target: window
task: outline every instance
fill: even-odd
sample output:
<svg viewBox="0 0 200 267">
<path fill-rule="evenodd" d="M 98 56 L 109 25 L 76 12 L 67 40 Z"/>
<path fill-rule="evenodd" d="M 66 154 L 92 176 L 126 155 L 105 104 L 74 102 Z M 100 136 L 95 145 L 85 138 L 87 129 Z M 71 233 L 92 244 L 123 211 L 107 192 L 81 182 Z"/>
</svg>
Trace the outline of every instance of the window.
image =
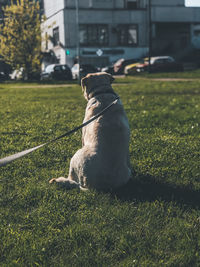
<svg viewBox="0 0 200 267">
<path fill-rule="evenodd" d="M 200 30 L 195 30 L 194 33 L 195 36 L 200 36 Z"/>
<path fill-rule="evenodd" d="M 138 4 L 138 0 L 125 0 L 125 8 L 130 9 L 137 9 L 139 7 Z"/>
<path fill-rule="evenodd" d="M 96 45 L 107 45 L 108 43 L 108 27 L 109 26 L 101 24 L 103 25 L 86 24 L 82 24 L 79 28 L 79 36 L 80 44 L 83 45 L 95 46 Z"/>
<path fill-rule="evenodd" d="M 59 44 L 59 27 L 57 27 L 53 29 L 53 45 L 55 46 Z"/>
<path fill-rule="evenodd" d="M 61 71 L 61 66 L 55 66 L 54 69 L 54 71 L 58 71 L 56 72 Z"/>
<path fill-rule="evenodd" d="M 137 45 L 138 43 L 138 32 L 137 25 L 119 25 L 118 28 L 118 44 L 121 45 Z"/>
</svg>

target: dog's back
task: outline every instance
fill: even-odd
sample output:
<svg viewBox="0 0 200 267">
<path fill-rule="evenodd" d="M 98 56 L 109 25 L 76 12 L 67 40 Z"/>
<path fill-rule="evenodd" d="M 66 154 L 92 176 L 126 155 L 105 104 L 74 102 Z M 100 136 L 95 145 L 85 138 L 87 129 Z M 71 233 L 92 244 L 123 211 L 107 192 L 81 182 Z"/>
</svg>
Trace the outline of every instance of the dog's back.
<svg viewBox="0 0 200 267">
<path fill-rule="evenodd" d="M 118 103 L 112 107 L 109 111 L 99 118 L 95 122 L 88 125 L 83 131 L 83 138 L 84 146 L 90 147 L 89 151 L 93 151 L 93 157 L 95 157 L 95 163 L 93 163 L 95 168 L 91 173 L 93 181 L 95 185 L 103 188 L 110 187 L 118 187 L 124 184 L 129 180 L 131 173 L 128 165 L 129 155 L 129 139 L 130 133 L 128 121 L 121 102 L 119 99 Z M 115 96 L 106 94 L 107 95 L 102 94 L 90 100 L 88 103 L 86 111 L 87 116 L 86 116 L 85 120 L 87 120 L 96 114 L 106 106 L 114 100 Z M 88 114 L 87 109 L 90 110 L 89 115 Z"/>
</svg>

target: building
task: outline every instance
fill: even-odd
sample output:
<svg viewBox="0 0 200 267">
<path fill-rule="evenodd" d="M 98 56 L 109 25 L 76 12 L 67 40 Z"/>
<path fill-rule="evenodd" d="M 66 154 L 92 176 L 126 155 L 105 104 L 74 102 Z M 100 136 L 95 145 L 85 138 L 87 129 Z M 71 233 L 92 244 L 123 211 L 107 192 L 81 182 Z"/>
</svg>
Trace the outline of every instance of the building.
<svg viewBox="0 0 200 267">
<path fill-rule="evenodd" d="M 43 25 L 45 40 L 43 44 L 43 49 L 47 52 L 51 52 L 57 62 L 72 66 L 78 55 L 80 55 L 81 62 L 93 64 L 97 66 L 102 66 L 107 65 L 121 58 L 129 59 L 134 58 L 139 58 L 147 55 L 149 50 L 149 41 L 151 41 L 152 55 L 162 55 L 166 54 L 181 58 L 192 49 L 200 49 L 200 8 L 185 7 L 184 0 L 85 0 L 53 0 L 55 1 L 44 0 L 44 12 L 46 19 Z M 149 38 L 149 25 L 151 25 L 151 38 Z"/>
<path fill-rule="evenodd" d="M 169 54 L 179 59 L 184 58 L 184 55 L 191 54 L 192 50 L 196 49 L 200 49 L 200 8 L 195 7 L 193 8 L 189 7 L 185 7 L 185 0 L 170 0 L 166 1 L 158 0 L 152 0 L 152 49 L 154 54 Z"/>
</svg>

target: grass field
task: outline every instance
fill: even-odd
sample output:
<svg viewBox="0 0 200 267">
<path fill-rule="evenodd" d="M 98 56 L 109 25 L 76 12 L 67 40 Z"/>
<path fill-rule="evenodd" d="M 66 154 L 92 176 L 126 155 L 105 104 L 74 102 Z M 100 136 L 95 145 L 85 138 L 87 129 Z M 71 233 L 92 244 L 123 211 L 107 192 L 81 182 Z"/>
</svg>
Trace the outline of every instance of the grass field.
<svg viewBox="0 0 200 267">
<path fill-rule="evenodd" d="M 200 266 L 200 167 L 199 163 L 200 153 L 200 80 L 169 82 L 130 78 L 118 79 L 113 86 L 122 99 L 129 121 L 131 130 L 131 140 L 130 144 L 131 164 L 134 171 L 133 181 L 117 192 L 111 193 L 85 192 L 60 190 L 48 183 L 49 178 L 67 175 L 70 158 L 81 145 L 81 131 L 35 152 L 0 169 L 0 266 L 79 266 L 83 267 L 94 266 L 122 267 L 143 266 Z M 21 84 L 0 84 L 0 158 L 43 143 L 81 124 L 86 103 L 82 96 L 80 85 L 70 84 L 65 86 L 56 85 Z"/>
<path fill-rule="evenodd" d="M 200 77 L 200 69 L 195 69 L 197 70 L 190 71 L 178 72 L 160 73 L 153 73 L 149 74 L 148 72 L 138 73 L 133 74 L 135 75 L 127 76 L 129 78 L 125 80 L 127 81 L 130 81 L 134 79 L 135 78 L 154 78 L 167 78 L 190 79 L 199 79 Z M 120 81 L 120 79 L 117 80 Z"/>
</svg>

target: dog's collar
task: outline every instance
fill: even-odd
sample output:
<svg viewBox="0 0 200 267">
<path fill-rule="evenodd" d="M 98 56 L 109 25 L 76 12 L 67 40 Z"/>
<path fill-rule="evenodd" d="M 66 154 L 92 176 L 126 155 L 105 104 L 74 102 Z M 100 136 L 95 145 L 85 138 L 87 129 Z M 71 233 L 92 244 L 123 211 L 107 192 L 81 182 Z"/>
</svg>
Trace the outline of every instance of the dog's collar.
<svg viewBox="0 0 200 267">
<path fill-rule="evenodd" d="M 92 88 L 91 88 L 87 94 L 91 98 L 101 94 L 115 94 L 113 95 L 117 96 L 113 90 L 111 86 L 109 86 L 109 89 L 105 90 L 103 90 L 95 92 L 95 88 L 96 89 L 100 87 L 108 87 L 108 84 L 101 84 L 97 86 L 96 86 Z"/>
<path fill-rule="evenodd" d="M 96 88 L 91 88 L 87 95 L 88 95 L 90 99 L 98 95 L 105 94 L 112 94 L 116 96 L 118 95 L 113 91 L 113 90 L 111 86 L 108 87 L 108 84 L 102 84 L 95 87 Z M 103 90 L 97 91 L 95 93 L 95 89 L 99 88 L 97 87 L 101 87 L 103 86 L 108 88 L 107 90 Z"/>
<path fill-rule="evenodd" d="M 119 96 L 114 92 L 110 90 L 111 91 L 106 90 L 105 91 L 101 91 L 88 94 L 90 95 L 90 99 L 96 96 L 104 94 L 112 94 L 116 96 L 117 97 Z"/>
</svg>

